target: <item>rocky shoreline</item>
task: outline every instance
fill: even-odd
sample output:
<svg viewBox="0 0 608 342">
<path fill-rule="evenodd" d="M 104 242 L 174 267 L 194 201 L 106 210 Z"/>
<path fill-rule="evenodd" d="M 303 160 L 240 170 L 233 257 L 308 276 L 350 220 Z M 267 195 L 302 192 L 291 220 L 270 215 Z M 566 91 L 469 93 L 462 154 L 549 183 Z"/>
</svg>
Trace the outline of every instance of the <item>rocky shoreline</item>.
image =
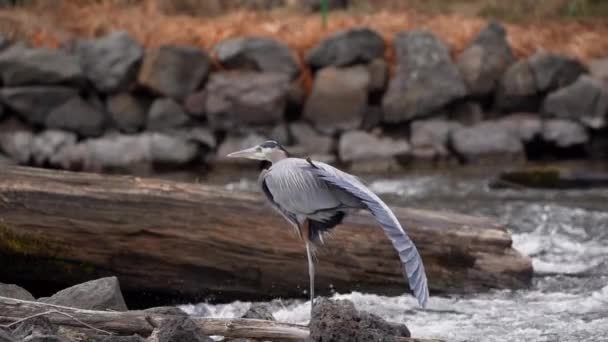
<svg viewBox="0 0 608 342">
<path fill-rule="evenodd" d="M 75 170 L 129 172 L 140 168 L 207 166 L 212 167 L 228 163 L 225 153 L 271 138 L 282 142 L 294 154 L 340 163 L 361 170 L 383 171 L 416 165 L 454 165 L 489 162 L 517 163 L 529 160 L 562 159 L 607 159 L 608 58 L 587 63 L 542 50 L 527 58 L 516 61 L 503 26 L 491 21 L 461 54 L 452 57 L 448 45 L 425 30 L 403 32 L 394 36 L 394 63 L 386 57 L 387 43 L 379 34 L 368 28 L 355 28 L 329 36 L 300 59 L 283 42 L 261 37 L 230 38 L 208 51 L 189 46 L 170 45 L 146 49 L 124 32 L 114 32 L 96 39 L 71 41 L 56 50 L 29 47 L 23 42 L 3 43 L 0 53 L 0 162 Z M 310 69 L 314 80 L 305 82 Z"/>
</svg>

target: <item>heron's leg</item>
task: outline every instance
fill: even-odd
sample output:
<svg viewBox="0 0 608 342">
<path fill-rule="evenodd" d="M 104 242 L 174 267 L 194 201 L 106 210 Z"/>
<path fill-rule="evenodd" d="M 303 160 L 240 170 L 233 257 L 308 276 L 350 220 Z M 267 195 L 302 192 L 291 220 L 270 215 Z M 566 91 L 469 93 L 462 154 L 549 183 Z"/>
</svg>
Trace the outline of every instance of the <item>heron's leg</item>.
<svg viewBox="0 0 608 342">
<path fill-rule="evenodd" d="M 310 237 L 309 232 L 309 220 L 306 219 L 302 225 L 301 233 L 303 238 L 305 242 L 307 255 L 309 275 L 309 288 L 311 307 L 311 319 L 312 317 L 312 311 L 314 303 L 314 298 L 315 276 L 315 267 L 313 257 L 313 252 L 311 242 L 309 238 Z"/>
</svg>

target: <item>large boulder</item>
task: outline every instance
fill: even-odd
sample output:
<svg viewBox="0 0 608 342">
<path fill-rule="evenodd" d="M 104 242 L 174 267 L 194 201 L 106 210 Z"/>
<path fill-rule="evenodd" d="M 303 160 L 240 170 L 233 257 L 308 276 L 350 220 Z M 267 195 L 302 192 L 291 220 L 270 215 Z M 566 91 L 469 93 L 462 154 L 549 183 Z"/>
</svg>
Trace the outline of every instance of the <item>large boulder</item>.
<svg viewBox="0 0 608 342">
<path fill-rule="evenodd" d="M 543 124 L 541 119 L 537 114 L 525 113 L 516 113 L 496 120 L 496 124 L 503 129 L 513 135 L 518 137 L 523 143 L 530 143 L 542 134 L 542 128 Z"/>
<path fill-rule="evenodd" d="M 49 112 L 45 120 L 45 126 L 49 128 L 65 130 L 74 132 L 84 136 L 98 136 L 103 133 L 106 123 L 106 114 L 98 109 L 90 103 L 79 97 L 75 97 Z"/>
<path fill-rule="evenodd" d="M 332 35 L 322 41 L 309 52 L 306 57 L 306 63 L 314 69 L 318 69 L 330 66 L 340 67 L 363 63 L 368 63 L 377 58 L 382 58 L 386 47 L 384 40 L 378 33 L 368 28 L 355 28 L 348 30 L 339 32 Z"/>
<path fill-rule="evenodd" d="M 323 135 L 318 132 L 310 125 L 304 122 L 294 122 L 289 125 L 289 130 L 294 140 L 294 146 L 289 147 L 290 152 L 296 155 L 307 157 L 317 155 L 324 155 L 328 154 L 332 151 L 334 143 L 333 139 L 329 136 Z"/>
<path fill-rule="evenodd" d="M 398 34 L 395 39 L 395 47 L 397 59 L 397 67 L 396 74 L 389 84 L 388 89 L 383 99 L 384 122 L 392 123 L 406 121 L 432 114 L 450 102 L 466 95 L 466 86 L 456 66 L 452 63 L 449 51 L 446 45 L 432 34 L 425 31 L 414 31 Z"/>
<path fill-rule="evenodd" d="M 345 300 L 340 300 L 334 301 L 319 297 L 313 307 L 311 320 L 309 325 L 311 342 L 390 342 L 395 341 L 399 337 L 410 337 L 411 335 L 409 330 L 406 326 L 387 322 L 375 315 L 367 312 L 357 310 L 352 302 Z"/>
<path fill-rule="evenodd" d="M 290 87 L 288 75 L 278 73 L 251 72 L 220 72 L 212 74 L 206 88 L 205 111 L 210 124 L 215 129 L 231 129 L 238 126 L 253 125 L 273 125 L 282 120 L 287 100 L 287 95 Z"/>
<path fill-rule="evenodd" d="M 111 93 L 126 90 L 130 84 L 134 83 L 139 64 L 143 56 L 143 49 L 140 44 L 130 37 L 127 32 L 121 31 L 119 32 L 114 32 L 101 38 L 79 41 L 76 46 L 76 50 L 79 57 L 85 75 L 99 91 Z"/>
<path fill-rule="evenodd" d="M 181 100 L 200 87 L 210 71 L 211 63 L 209 56 L 203 50 L 193 47 L 167 45 L 146 52 L 143 61 L 138 77 L 139 84 L 157 94 Z"/>
<path fill-rule="evenodd" d="M 608 114 L 608 85 L 606 82 L 584 75 L 575 82 L 565 87 L 559 89 L 549 94 L 545 99 L 543 105 L 543 113 L 550 114 L 562 118 L 577 120 L 592 128 L 597 129 L 605 127 Z"/>
<path fill-rule="evenodd" d="M 421 120 L 412 122 L 411 129 L 411 137 L 410 141 L 412 149 L 413 156 L 418 159 L 436 161 L 450 157 L 450 152 L 448 146 L 449 138 L 453 131 L 463 126 L 459 123 L 440 119 L 432 119 L 428 120 Z"/>
<path fill-rule="evenodd" d="M 495 121 L 486 121 L 470 127 L 462 127 L 455 130 L 451 136 L 451 143 L 455 151 L 464 161 L 469 162 L 480 161 L 480 162 L 501 160 L 518 161 L 524 159 L 524 147 L 522 142 L 518 136 L 500 126 Z"/>
<path fill-rule="evenodd" d="M 570 120 L 560 119 L 550 119 L 545 121 L 544 122 L 542 128 L 542 136 L 543 140 L 560 148 L 566 148 L 583 145 L 589 142 L 590 138 L 589 134 L 586 128 L 579 123 Z"/>
<path fill-rule="evenodd" d="M 145 125 L 147 120 L 148 102 L 129 93 L 120 93 L 118 94 L 109 96 L 106 101 L 106 107 L 114 126 L 123 132 L 128 133 L 134 133 L 140 131 Z"/>
<path fill-rule="evenodd" d="M 540 101 L 538 95 L 535 74 L 527 60 L 520 60 L 510 66 L 502 76 L 496 91 L 495 98 L 495 104 L 498 109 L 505 112 L 512 111 L 536 111 Z"/>
<path fill-rule="evenodd" d="M 6 284 L 0 283 L 0 296 L 5 297 L 23 300 L 30 301 L 35 301 L 35 299 L 31 293 L 19 286 L 12 284 Z"/>
<path fill-rule="evenodd" d="M 84 79 L 83 72 L 77 57 L 60 50 L 36 49 L 29 48 L 20 44 L 16 44 L 0 53 L 0 75 L 5 86 L 41 85 L 54 84 L 81 83 Z"/>
<path fill-rule="evenodd" d="M 304 110 L 304 118 L 314 123 L 317 128 L 323 131 L 331 132 L 335 130 L 346 130 L 360 127 L 367 105 L 367 98 L 370 81 L 369 70 L 365 67 L 360 65 L 344 68 L 327 67 L 319 71 L 316 76 L 311 93 L 306 102 Z"/>
<path fill-rule="evenodd" d="M 410 146 L 406 140 L 402 139 L 395 139 L 387 137 L 379 137 L 370 133 L 362 131 L 348 131 L 341 135 L 338 146 L 339 157 L 342 162 L 352 163 L 351 168 L 361 171 L 384 171 L 398 168 L 398 158 L 404 158 L 410 156 Z"/>
<path fill-rule="evenodd" d="M 220 64 L 227 69 L 251 70 L 258 71 L 284 73 L 293 78 L 299 74 L 299 66 L 292 52 L 286 44 L 271 38 L 259 37 L 241 37 L 226 40 L 218 44 L 214 49 L 215 56 Z"/>
<path fill-rule="evenodd" d="M 158 131 L 185 126 L 190 120 L 183 107 L 176 101 L 170 98 L 159 98 L 154 101 L 150 107 L 147 119 L 146 129 L 153 131 Z"/>
<path fill-rule="evenodd" d="M 491 21 L 479 34 L 465 50 L 458 57 L 457 64 L 460 71 L 468 88 L 470 95 L 477 96 L 484 96 L 491 93 L 494 89 L 503 72 L 514 62 L 514 56 L 510 46 L 506 38 L 506 32 L 503 26 L 496 22 Z"/>
<path fill-rule="evenodd" d="M 575 59 L 545 51 L 539 51 L 529 58 L 529 64 L 534 74 L 537 90 L 540 92 L 549 92 L 559 88 L 567 86 L 577 80 L 582 74 L 587 72 L 587 68 L 582 63 Z"/>
<path fill-rule="evenodd" d="M 59 86 L 30 86 L 26 87 L 13 87 L 0 89 L 0 100 L 21 116 L 31 123 L 41 125 L 46 123 L 46 118 L 51 111 L 79 95 L 77 89 Z"/>
<path fill-rule="evenodd" d="M 117 277 L 107 277 L 90 281 L 70 287 L 58 292 L 51 297 L 40 299 L 41 302 L 58 305 L 91 310 L 105 310 L 126 311 L 128 310 L 123 298 Z"/>
</svg>

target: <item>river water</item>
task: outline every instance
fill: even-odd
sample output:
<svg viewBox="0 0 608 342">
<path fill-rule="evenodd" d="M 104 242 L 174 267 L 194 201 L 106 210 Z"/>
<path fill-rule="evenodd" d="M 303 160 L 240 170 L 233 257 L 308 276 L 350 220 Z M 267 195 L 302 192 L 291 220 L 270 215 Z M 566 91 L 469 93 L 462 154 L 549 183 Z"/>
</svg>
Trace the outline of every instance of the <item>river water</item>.
<svg viewBox="0 0 608 342">
<path fill-rule="evenodd" d="M 543 342 L 608 341 L 608 189 L 576 190 L 489 190 L 487 179 L 477 173 L 452 175 L 423 173 L 395 176 L 366 178 L 372 190 L 380 194 L 389 204 L 434 209 L 445 209 L 470 214 L 494 217 L 511 229 L 515 248 L 532 257 L 535 276 L 531 288 L 523 290 L 505 290 L 474 294 L 445 297 L 432 297 L 426 310 L 420 310 L 412 296 L 386 297 L 362 293 L 335 294 L 335 298 L 351 299 L 359 309 L 368 311 L 394 322 L 405 323 L 416 337 L 438 338 L 450 341 L 536 341 Z M 306 324 L 309 319 L 309 302 L 298 300 L 275 300 L 269 303 L 278 321 Z M 251 303 L 235 302 L 228 304 L 213 305 L 204 303 L 183 305 L 182 309 L 194 315 L 208 315 L 216 317 L 237 317 L 247 310 Z M 225 185 L 230 189 L 256 190 L 255 180 L 244 179 Z"/>
</svg>

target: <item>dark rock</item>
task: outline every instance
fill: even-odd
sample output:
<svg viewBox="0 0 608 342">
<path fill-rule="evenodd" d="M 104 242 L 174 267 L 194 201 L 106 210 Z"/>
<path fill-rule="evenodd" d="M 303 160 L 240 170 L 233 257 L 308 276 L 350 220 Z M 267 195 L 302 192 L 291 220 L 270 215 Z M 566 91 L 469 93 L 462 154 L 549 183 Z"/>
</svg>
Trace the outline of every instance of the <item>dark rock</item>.
<svg viewBox="0 0 608 342">
<path fill-rule="evenodd" d="M 16 340 L 12 335 L 0 328 L 0 342 L 17 342 L 17 338 Z"/>
<path fill-rule="evenodd" d="M 506 32 L 503 26 L 496 22 L 492 21 L 486 26 L 466 49 L 462 52 L 458 58 L 457 63 L 459 69 L 469 90 L 469 94 L 475 96 L 484 96 L 491 93 L 494 89 L 503 72 L 513 63 L 514 57 L 510 46 L 506 38 Z"/>
<path fill-rule="evenodd" d="M 368 67 L 370 78 L 369 89 L 370 93 L 379 92 L 383 92 L 386 88 L 389 72 L 389 67 L 387 62 L 383 59 L 375 59 L 369 63 Z"/>
<path fill-rule="evenodd" d="M 43 316 L 39 316 L 27 320 L 17 325 L 12 332 L 12 335 L 18 339 L 21 340 L 29 336 L 44 335 L 54 335 L 57 331 L 56 327 L 52 325 L 51 321 L 47 317 Z"/>
<path fill-rule="evenodd" d="M 12 284 L 6 284 L 0 283 L 0 296 L 5 297 L 17 299 L 30 301 L 34 301 L 36 299 L 28 291 L 16 285 Z"/>
<path fill-rule="evenodd" d="M 193 321 L 186 317 L 181 317 L 179 318 L 163 320 L 159 328 L 154 331 L 152 335 L 159 342 L 213 342 L 213 340 L 204 334 L 202 331 Z"/>
<path fill-rule="evenodd" d="M 31 159 L 31 153 L 34 136 L 30 131 L 20 130 L 12 132 L 4 132 L 0 133 L 0 149 L 5 153 L 13 160 L 20 164 L 28 164 Z"/>
<path fill-rule="evenodd" d="M 14 45 L 0 53 L 0 73 L 4 86 L 15 87 L 13 86 L 79 83 L 84 79 L 83 72 L 77 57 L 68 54 L 60 50 L 37 49 L 33 49 L 20 45 Z"/>
<path fill-rule="evenodd" d="M 290 85 L 288 75 L 277 73 L 242 72 L 237 73 L 225 72 L 221 72 L 212 74 L 206 89 L 207 94 L 205 110 L 211 127 L 215 129 L 231 129 L 239 126 L 254 125 L 273 125 L 282 120 L 285 109 Z"/>
<path fill-rule="evenodd" d="M 55 335 L 33 335 L 27 337 L 23 339 L 23 342 L 71 342 L 66 338 L 61 336 Z"/>
<path fill-rule="evenodd" d="M 136 97 L 128 93 L 121 93 L 108 97 L 106 104 L 106 108 L 115 126 L 123 132 L 128 133 L 134 133 L 142 130 L 146 124 L 147 118 L 147 104 L 145 100 Z"/>
<path fill-rule="evenodd" d="M 166 315 L 179 316 L 188 316 L 188 314 L 182 310 L 177 307 L 167 306 L 165 307 L 158 307 L 150 308 L 143 310 L 147 313 L 156 314 Z"/>
<path fill-rule="evenodd" d="M 347 131 L 340 138 L 338 146 L 339 157 L 342 162 L 353 162 L 352 168 L 361 171 L 384 171 L 398 168 L 397 158 L 403 158 L 409 156 L 410 152 L 410 146 L 406 140 L 399 140 L 386 137 L 378 137 L 372 134 L 362 131 Z"/>
<path fill-rule="evenodd" d="M 605 82 L 583 74 L 576 82 L 559 89 L 549 94 L 544 100 L 543 107 L 543 112 L 562 118 L 577 120 L 592 128 L 597 129 L 604 127 L 608 118 L 608 86 Z"/>
<path fill-rule="evenodd" d="M 6 111 L 4 105 L 3 106 L 1 102 L 0 105 L 0 119 L 1 121 L 4 116 Z"/>
<path fill-rule="evenodd" d="M 241 37 L 226 40 L 218 44 L 214 49 L 215 56 L 220 64 L 227 69 L 233 69 L 283 73 L 287 74 L 291 78 L 295 78 L 300 72 L 298 64 L 292 52 L 287 45 L 274 39 L 261 37 Z"/>
<path fill-rule="evenodd" d="M 64 104 L 69 100 L 76 97 L 78 94 L 77 90 L 73 88 L 54 86 L 33 86 L 31 87 L 22 87 L 6 88 L 0 89 L 0 97 L 5 104 L 30 122 L 36 124 L 44 124 L 49 112 Z"/>
<path fill-rule="evenodd" d="M 178 99 L 182 99 L 199 88 L 207 76 L 211 66 L 211 62 L 209 57 L 204 51 L 194 47 L 178 46 L 164 46 L 146 52 L 144 58 L 138 77 L 139 84 L 156 93 L 161 95 Z"/>
<path fill-rule="evenodd" d="M 586 67 L 581 63 L 575 59 L 568 57 L 544 51 L 540 51 L 529 58 L 529 65 L 534 73 L 537 89 L 541 92 L 548 92 L 568 85 L 576 81 L 582 74 L 587 72 Z"/>
<path fill-rule="evenodd" d="M 552 119 L 544 121 L 542 129 L 542 136 L 545 141 L 551 143 L 560 148 L 566 148 L 586 144 L 589 140 L 589 135 L 585 127 L 578 123 L 573 121 L 561 119 Z"/>
<path fill-rule="evenodd" d="M 464 127 L 456 129 L 451 136 L 451 142 L 454 149 L 465 161 L 481 161 L 501 159 L 516 160 L 523 160 L 524 156 L 524 147 L 519 137 L 506 130 L 494 121 L 486 121 L 470 127 Z"/>
<path fill-rule="evenodd" d="M 55 155 L 64 148 L 75 145 L 77 142 L 77 137 L 74 133 L 56 130 L 45 130 L 33 138 L 30 147 L 31 162 L 38 166 L 43 166 L 52 160 Z"/>
<path fill-rule="evenodd" d="M 367 97 L 370 81 L 369 71 L 363 66 L 353 66 L 355 67 L 341 68 L 330 67 L 320 70 L 317 74 L 313 86 L 312 91 L 307 100 L 304 111 L 304 118 L 313 122 L 318 129 L 329 132 L 339 129 L 345 130 L 359 128 L 367 106 Z"/>
<path fill-rule="evenodd" d="M 363 311 L 357 311 L 352 302 L 344 300 L 333 301 L 323 298 L 318 298 L 313 308 L 311 321 L 309 325 L 310 329 L 310 341 L 319 342 L 384 342 L 395 341 L 397 337 L 410 337 L 410 332 L 406 326 L 397 324 L 389 323 L 377 316 Z"/>
<path fill-rule="evenodd" d="M 432 34 L 424 31 L 414 31 L 406 33 L 399 33 L 395 39 L 395 46 L 398 64 L 395 77 L 390 81 L 388 89 L 383 99 L 384 122 L 392 123 L 410 120 L 431 114 L 450 102 L 466 95 L 466 87 L 457 68 L 452 62 L 447 46 Z"/>
<path fill-rule="evenodd" d="M 190 119 L 181 105 L 171 98 L 160 98 L 153 102 L 149 110 L 146 126 L 148 130 L 155 131 L 160 131 L 173 128 L 182 127 L 188 123 Z"/>
<path fill-rule="evenodd" d="M 588 68 L 590 73 L 592 77 L 603 80 L 608 81 L 608 57 L 603 57 L 605 58 L 600 58 L 592 60 L 588 65 Z"/>
<path fill-rule="evenodd" d="M 462 127 L 460 123 L 438 119 L 430 119 L 432 120 L 416 121 L 412 122 L 411 129 L 411 139 L 410 141 L 414 157 L 421 159 L 433 160 L 446 159 L 450 154 L 448 144 L 450 134 L 455 130 Z"/>
<path fill-rule="evenodd" d="M 525 60 L 520 60 L 509 67 L 501 78 L 496 92 L 495 103 L 498 109 L 504 111 L 535 111 L 539 101 L 537 94 L 537 87 L 534 73 L 529 63 Z"/>
<path fill-rule="evenodd" d="M 535 114 L 517 113 L 519 114 L 513 114 L 497 120 L 496 124 L 503 129 L 513 135 L 519 137 L 520 140 L 526 143 L 532 142 L 535 138 L 540 136 L 542 132 L 542 122 L 539 116 Z"/>
<path fill-rule="evenodd" d="M 306 62 L 314 69 L 318 69 L 330 66 L 335 66 L 340 67 L 363 63 L 368 63 L 375 59 L 383 57 L 386 46 L 383 38 L 376 32 L 368 28 L 356 28 L 336 33 L 323 40 L 306 55 Z"/>
<path fill-rule="evenodd" d="M 365 112 L 360 128 L 363 130 L 369 131 L 370 130 L 381 125 L 383 116 L 382 109 L 380 106 L 368 106 Z"/>
<path fill-rule="evenodd" d="M 193 93 L 187 96 L 184 102 L 185 109 L 188 114 L 194 117 L 204 117 L 205 115 L 206 91 L 202 90 Z"/>
<path fill-rule="evenodd" d="M 327 0 L 328 5 L 328 9 L 346 9 L 349 5 L 350 0 Z M 321 1 L 315 0 L 304 0 L 303 2 L 305 6 L 309 9 L 313 11 L 320 11 L 321 9 Z"/>
<path fill-rule="evenodd" d="M 268 304 L 260 303 L 252 304 L 250 307 L 241 318 L 252 319 L 258 319 L 265 320 L 274 321 L 276 320 L 273 315 Z"/>
<path fill-rule="evenodd" d="M 294 139 L 295 146 L 289 148 L 289 151 L 303 156 L 309 156 L 315 154 L 327 154 L 332 151 L 334 143 L 331 137 L 322 135 L 313 129 L 309 124 L 302 122 L 296 122 L 289 125 L 289 129 Z"/>
<path fill-rule="evenodd" d="M 70 287 L 58 292 L 50 297 L 40 301 L 46 303 L 83 309 L 96 310 L 104 310 L 127 311 L 127 308 L 120 290 L 118 279 L 115 277 L 107 277 L 90 281 Z"/>
<path fill-rule="evenodd" d="M 80 97 L 74 97 L 51 111 L 45 119 L 45 126 L 49 128 L 61 129 L 74 132 L 84 136 L 98 136 L 102 134 L 106 123 L 106 114 L 96 108 Z"/>
<path fill-rule="evenodd" d="M 143 48 L 126 32 L 122 31 L 120 32 L 114 32 L 101 38 L 79 41 L 76 48 L 85 75 L 99 91 L 106 92 L 116 92 L 126 90 L 135 80 L 139 64 L 143 56 Z"/>
<path fill-rule="evenodd" d="M 482 107 L 480 103 L 472 101 L 460 101 L 455 103 L 448 108 L 448 116 L 450 120 L 456 121 L 465 125 L 473 125 L 478 123 L 484 120 L 484 112 Z"/>
</svg>

